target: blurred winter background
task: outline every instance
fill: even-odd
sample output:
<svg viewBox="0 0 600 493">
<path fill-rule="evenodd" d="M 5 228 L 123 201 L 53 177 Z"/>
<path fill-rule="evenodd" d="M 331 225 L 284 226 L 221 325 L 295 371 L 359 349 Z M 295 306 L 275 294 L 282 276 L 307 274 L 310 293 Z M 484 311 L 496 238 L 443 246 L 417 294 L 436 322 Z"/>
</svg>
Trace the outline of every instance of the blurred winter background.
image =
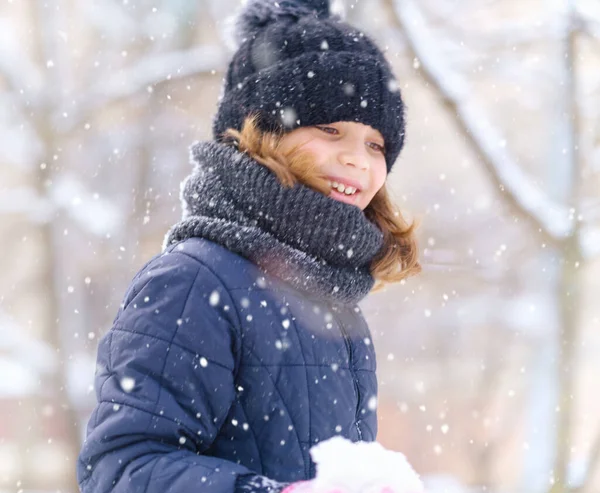
<svg viewBox="0 0 600 493">
<path fill-rule="evenodd" d="M 389 180 L 395 196 L 409 217 L 419 220 L 423 275 L 368 297 L 362 304 L 371 325 L 379 357 L 381 443 L 406 454 L 434 492 L 600 492 L 600 11 L 597 0 L 348 0 L 334 4 L 336 9 L 387 48 L 409 109 L 407 145 Z M 93 384 L 97 340 L 108 330 L 130 278 L 159 249 L 165 231 L 180 216 L 179 183 L 188 172 L 188 144 L 207 138 L 229 52 L 226 20 L 236 8 L 239 0 L 5 0 L 0 3 L 0 487 L 0 491 L 77 491 L 74 463 L 94 401 Z"/>
</svg>

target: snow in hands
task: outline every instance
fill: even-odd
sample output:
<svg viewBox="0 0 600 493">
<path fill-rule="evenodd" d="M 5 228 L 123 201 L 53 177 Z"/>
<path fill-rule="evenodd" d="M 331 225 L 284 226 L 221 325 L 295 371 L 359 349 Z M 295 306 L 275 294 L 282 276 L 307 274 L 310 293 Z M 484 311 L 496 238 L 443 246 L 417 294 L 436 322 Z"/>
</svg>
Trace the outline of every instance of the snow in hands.
<svg viewBox="0 0 600 493">
<path fill-rule="evenodd" d="M 323 493 L 333 491 L 341 491 L 345 493 L 423 493 L 424 489 L 422 482 L 403 454 L 386 449 L 380 444 L 376 442 L 360 442 L 354 443 L 341 437 L 337 436 L 312 447 L 310 453 L 312 458 L 317 465 L 317 474 L 313 484 L 313 493 Z"/>
</svg>

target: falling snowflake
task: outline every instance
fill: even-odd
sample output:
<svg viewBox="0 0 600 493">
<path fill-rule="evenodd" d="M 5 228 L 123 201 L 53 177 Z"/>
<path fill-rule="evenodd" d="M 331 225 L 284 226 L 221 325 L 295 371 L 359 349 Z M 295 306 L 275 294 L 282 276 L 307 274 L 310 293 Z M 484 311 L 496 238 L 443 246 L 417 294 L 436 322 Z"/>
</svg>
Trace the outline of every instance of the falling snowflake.
<svg viewBox="0 0 600 493">
<path fill-rule="evenodd" d="M 266 279 L 263 277 L 258 277 L 256 281 L 257 286 L 261 288 L 265 288 L 267 286 Z"/>
<path fill-rule="evenodd" d="M 120 381 L 120 385 L 123 391 L 130 393 L 133 389 L 135 386 L 135 380 L 131 377 L 122 377 Z"/>
<path fill-rule="evenodd" d="M 368 402 L 368 409 L 372 411 L 375 411 L 377 408 L 377 397 L 375 396 L 371 396 Z"/>
<path fill-rule="evenodd" d="M 278 57 L 278 51 L 273 44 L 268 41 L 260 42 L 253 45 L 252 53 L 251 54 L 253 63 L 259 70 L 273 65 L 277 62 Z"/>
<path fill-rule="evenodd" d="M 220 295 L 218 291 L 216 290 L 214 290 L 211 294 L 209 298 L 209 302 L 211 306 L 217 306 L 220 300 Z"/>
<path fill-rule="evenodd" d="M 343 91 L 346 96 L 350 96 L 354 95 L 355 91 L 355 88 L 353 84 L 349 83 L 344 83 L 342 87 Z"/>
<path fill-rule="evenodd" d="M 280 111 L 282 123 L 283 123 L 285 127 L 293 127 L 295 122 L 297 122 L 297 115 L 296 111 L 292 108 L 290 107 L 286 107 L 288 108 L 285 108 Z"/>
</svg>

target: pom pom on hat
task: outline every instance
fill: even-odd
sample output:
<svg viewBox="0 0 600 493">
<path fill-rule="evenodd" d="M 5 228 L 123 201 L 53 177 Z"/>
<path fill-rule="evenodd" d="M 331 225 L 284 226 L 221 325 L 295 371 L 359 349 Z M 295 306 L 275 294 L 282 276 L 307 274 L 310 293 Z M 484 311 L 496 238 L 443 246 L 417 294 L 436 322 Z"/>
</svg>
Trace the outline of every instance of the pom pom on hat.
<svg viewBox="0 0 600 493">
<path fill-rule="evenodd" d="M 284 17 L 296 19 L 306 16 L 314 16 L 322 19 L 330 16 L 330 11 L 329 0 L 283 0 L 279 1 L 271 0 L 249 0 L 243 8 L 236 21 L 235 28 L 238 44 L 244 40 L 255 35 L 267 25 Z"/>
</svg>

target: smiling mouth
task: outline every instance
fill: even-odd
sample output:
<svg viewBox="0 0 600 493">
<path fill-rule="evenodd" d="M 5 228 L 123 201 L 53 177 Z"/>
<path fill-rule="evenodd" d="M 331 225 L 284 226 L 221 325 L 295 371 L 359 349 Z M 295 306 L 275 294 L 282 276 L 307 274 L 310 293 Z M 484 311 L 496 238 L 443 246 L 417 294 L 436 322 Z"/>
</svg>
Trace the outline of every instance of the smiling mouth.
<svg viewBox="0 0 600 493">
<path fill-rule="evenodd" d="M 333 192 L 337 192 L 346 196 L 352 196 L 357 195 L 360 191 L 355 187 L 343 184 L 336 181 L 329 180 L 329 184 Z"/>
<path fill-rule="evenodd" d="M 343 193 L 332 187 L 329 194 L 329 198 L 330 198 L 336 201 L 359 207 L 357 204 L 359 197 L 359 190 L 350 195 L 350 194 Z"/>
</svg>

